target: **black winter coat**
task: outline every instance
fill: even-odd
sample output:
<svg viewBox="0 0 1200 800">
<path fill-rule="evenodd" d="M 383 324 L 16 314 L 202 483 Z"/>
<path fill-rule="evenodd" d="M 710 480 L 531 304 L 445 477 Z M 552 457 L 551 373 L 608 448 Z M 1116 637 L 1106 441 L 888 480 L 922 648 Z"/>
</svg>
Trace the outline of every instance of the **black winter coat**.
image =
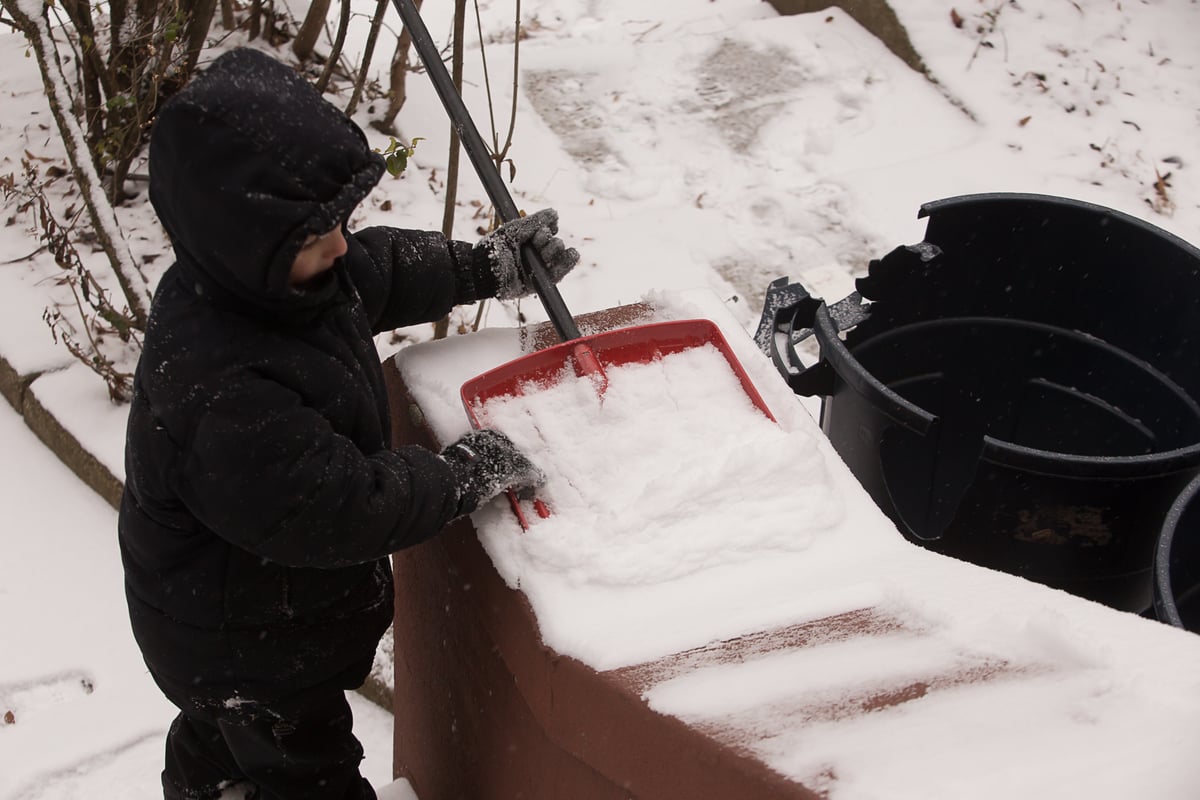
<svg viewBox="0 0 1200 800">
<path fill-rule="evenodd" d="M 361 131 L 290 69 L 251 49 L 225 54 L 161 109 L 151 139 L 151 199 L 177 256 L 157 287 L 136 376 L 127 434 L 126 483 L 118 527 L 133 631 L 152 673 L 165 682 L 194 686 L 197 696 L 270 698 L 332 679 L 372 654 L 393 613 L 389 554 L 434 536 L 453 515 L 458 495 L 449 467 L 435 454 L 417 447 L 390 449 L 389 410 L 372 333 L 443 317 L 454 303 L 475 301 L 468 245 L 431 233 L 376 227 L 348 237 L 349 252 L 304 292 L 288 287 L 288 269 L 305 238 L 339 226 L 382 176 L 382 158 L 371 151 Z"/>
</svg>

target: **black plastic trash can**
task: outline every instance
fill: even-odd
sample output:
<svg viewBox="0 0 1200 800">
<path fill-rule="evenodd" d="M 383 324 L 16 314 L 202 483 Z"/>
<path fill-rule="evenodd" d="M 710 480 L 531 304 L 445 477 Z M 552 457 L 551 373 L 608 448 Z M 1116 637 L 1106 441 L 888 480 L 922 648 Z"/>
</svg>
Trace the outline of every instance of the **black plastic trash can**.
<svg viewBox="0 0 1200 800">
<path fill-rule="evenodd" d="M 1155 616 L 1161 621 L 1200 634 L 1200 476 L 1188 484 L 1168 511 L 1156 548 L 1153 591 Z"/>
<path fill-rule="evenodd" d="M 771 284 L 757 337 L 796 393 L 822 397 L 821 426 L 857 478 L 907 538 L 939 552 L 1047 584 L 1127 611 L 1144 612 L 1151 608 L 1153 553 L 1167 510 L 1200 465 L 1200 250 L 1150 224 L 1112 210 L 1064 198 L 1019 194 L 983 194 L 926 203 L 919 213 L 928 220 L 924 241 L 873 261 L 854 294 L 830 306 L 783 279 Z M 820 361 L 802 365 L 793 345 L 814 333 Z"/>
</svg>

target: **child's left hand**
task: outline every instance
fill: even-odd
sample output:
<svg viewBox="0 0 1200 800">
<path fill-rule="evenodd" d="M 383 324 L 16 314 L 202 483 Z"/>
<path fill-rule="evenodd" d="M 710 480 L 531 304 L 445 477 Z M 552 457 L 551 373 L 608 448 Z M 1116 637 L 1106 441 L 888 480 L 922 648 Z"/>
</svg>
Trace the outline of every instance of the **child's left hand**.
<svg viewBox="0 0 1200 800">
<path fill-rule="evenodd" d="M 443 450 L 440 455 L 450 467 L 457 483 L 458 497 L 458 510 L 456 516 L 466 515 L 508 488 L 518 491 L 535 488 L 545 482 L 545 474 L 523 454 L 511 440 L 499 431 L 483 429 L 470 432 Z"/>
</svg>

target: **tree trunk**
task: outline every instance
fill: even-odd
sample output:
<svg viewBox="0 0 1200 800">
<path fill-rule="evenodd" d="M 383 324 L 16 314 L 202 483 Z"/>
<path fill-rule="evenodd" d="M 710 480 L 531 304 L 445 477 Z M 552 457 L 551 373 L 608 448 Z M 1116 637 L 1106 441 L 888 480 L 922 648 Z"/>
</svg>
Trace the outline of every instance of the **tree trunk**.
<svg viewBox="0 0 1200 800">
<path fill-rule="evenodd" d="M 261 32 L 262 19 L 263 13 L 263 4 L 262 0 L 251 0 L 247 33 L 249 39 L 254 40 L 258 38 Z"/>
<path fill-rule="evenodd" d="M 330 0 L 312 0 L 304 19 L 298 30 L 292 45 L 293 52 L 301 62 L 305 62 L 312 57 L 319 36 L 323 29 L 330 5 Z"/>
<path fill-rule="evenodd" d="M 109 96 L 112 87 L 105 64 L 97 44 L 96 33 L 89 4 L 80 0 L 63 0 L 63 9 L 79 34 L 81 83 L 83 90 L 83 110 L 89 148 L 91 152 L 95 151 L 104 135 L 104 116 L 101 112 L 105 96 Z M 122 8 L 121 3 L 114 3 L 114 25 L 116 9 Z"/>
<path fill-rule="evenodd" d="M 452 123 L 450 133 L 450 139 L 442 231 L 447 240 L 452 238 L 457 197 L 460 155 L 460 139 L 456 128 Z M 455 7 L 452 52 L 452 80 L 457 91 L 461 94 L 463 71 L 463 42 L 465 26 L 465 0 L 455 0 Z M 434 339 L 446 338 L 450 321 L 448 316 L 434 323 Z"/>
<path fill-rule="evenodd" d="M 184 39 L 186 50 L 186 58 L 179 80 L 181 84 L 187 81 L 197 66 L 211 27 L 217 5 L 217 0 L 195 0 L 187 19 Z"/>
<path fill-rule="evenodd" d="M 444 210 L 442 228 L 443 235 L 449 240 L 453 234 L 454 217 L 457 200 L 457 189 L 459 173 L 461 144 L 456 127 L 451 124 Z M 463 77 L 465 14 L 466 0 L 455 0 L 455 9 L 451 66 L 452 80 L 457 91 L 461 96 Z"/>
<path fill-rule="evenodd" d="M 221 19 L 222 27 L 227 31 L 232 31 L 236 29 L 237 24 L 233 6 L 233 0 L 220 0 L 221 14 Z"/>
<path fill-rule="evenodd" d="M 395 119 L 407 99 L 406 78 L 410 69 L 409 52 L 411 48 L 411 34 L 407 29 L 403 29 L 398 39 L 390 70 L 389 95 L 389 104 L 384 116 L 375 127 L 381 131 L 394 134 L 395 130 Z M 414 4 L 419 12 L 422 0 L 415 0 Z"/>
<path fill-rule="evenodd" d="M 351 0 L 342 0 L 341 11 L 339 18 L 339 24 L 330 54 L 321 75 L 316 84 L 318 91 L 324 94 L 327 89 L 336 65 L 340 57 L 345 40 L 350 18 L 350 6 Z"/>
<path fill-rule="evenodd" d="M 345 112 L 348 117 L 352 117 L 357 108 L 369 70 L 382 21 L 389 5 L 388 0 L 378 0 L 375 14 L 372 19 L 370 28 L 358 74 L 350 101 Z"/>
</svg>

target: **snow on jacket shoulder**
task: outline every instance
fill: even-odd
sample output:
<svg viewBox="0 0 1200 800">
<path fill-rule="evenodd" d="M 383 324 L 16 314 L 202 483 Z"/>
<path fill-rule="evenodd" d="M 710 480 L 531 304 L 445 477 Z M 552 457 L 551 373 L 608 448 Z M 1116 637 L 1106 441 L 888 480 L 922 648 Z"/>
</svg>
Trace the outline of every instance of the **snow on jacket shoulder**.
<svg viewBox="0 0 1200 800">
<path fill-rule="evenodd" d="M 348 239 L 349 249 L 333 269 L 300 292 L 287 283 L 290 266 L 306 237 L 340 226 L 382 175 L 382 164 L 358 128 L 289 68 L 254 50 L 228 52 L 163 107 L 150 139 L 151 200 L 174 246 L 176 261 L 159 282 L 135 379 L 126 446 L 126 485 L 118 524 L 134 633 L 152 670 L 171 679 L 203 686 L 236 685 L 265 694 L 326 680 L 372 649 L 391 618 L 391 580 L 386 555 L 434 536 L 454 512 L 457 491 L 448 467 L 435 454 L 418 447 L 391 448 L 388 408 L 373 332 L 441 318 L 459 298 L 465 247 L 434 233 L 374 227 Z"/>
</svg>

